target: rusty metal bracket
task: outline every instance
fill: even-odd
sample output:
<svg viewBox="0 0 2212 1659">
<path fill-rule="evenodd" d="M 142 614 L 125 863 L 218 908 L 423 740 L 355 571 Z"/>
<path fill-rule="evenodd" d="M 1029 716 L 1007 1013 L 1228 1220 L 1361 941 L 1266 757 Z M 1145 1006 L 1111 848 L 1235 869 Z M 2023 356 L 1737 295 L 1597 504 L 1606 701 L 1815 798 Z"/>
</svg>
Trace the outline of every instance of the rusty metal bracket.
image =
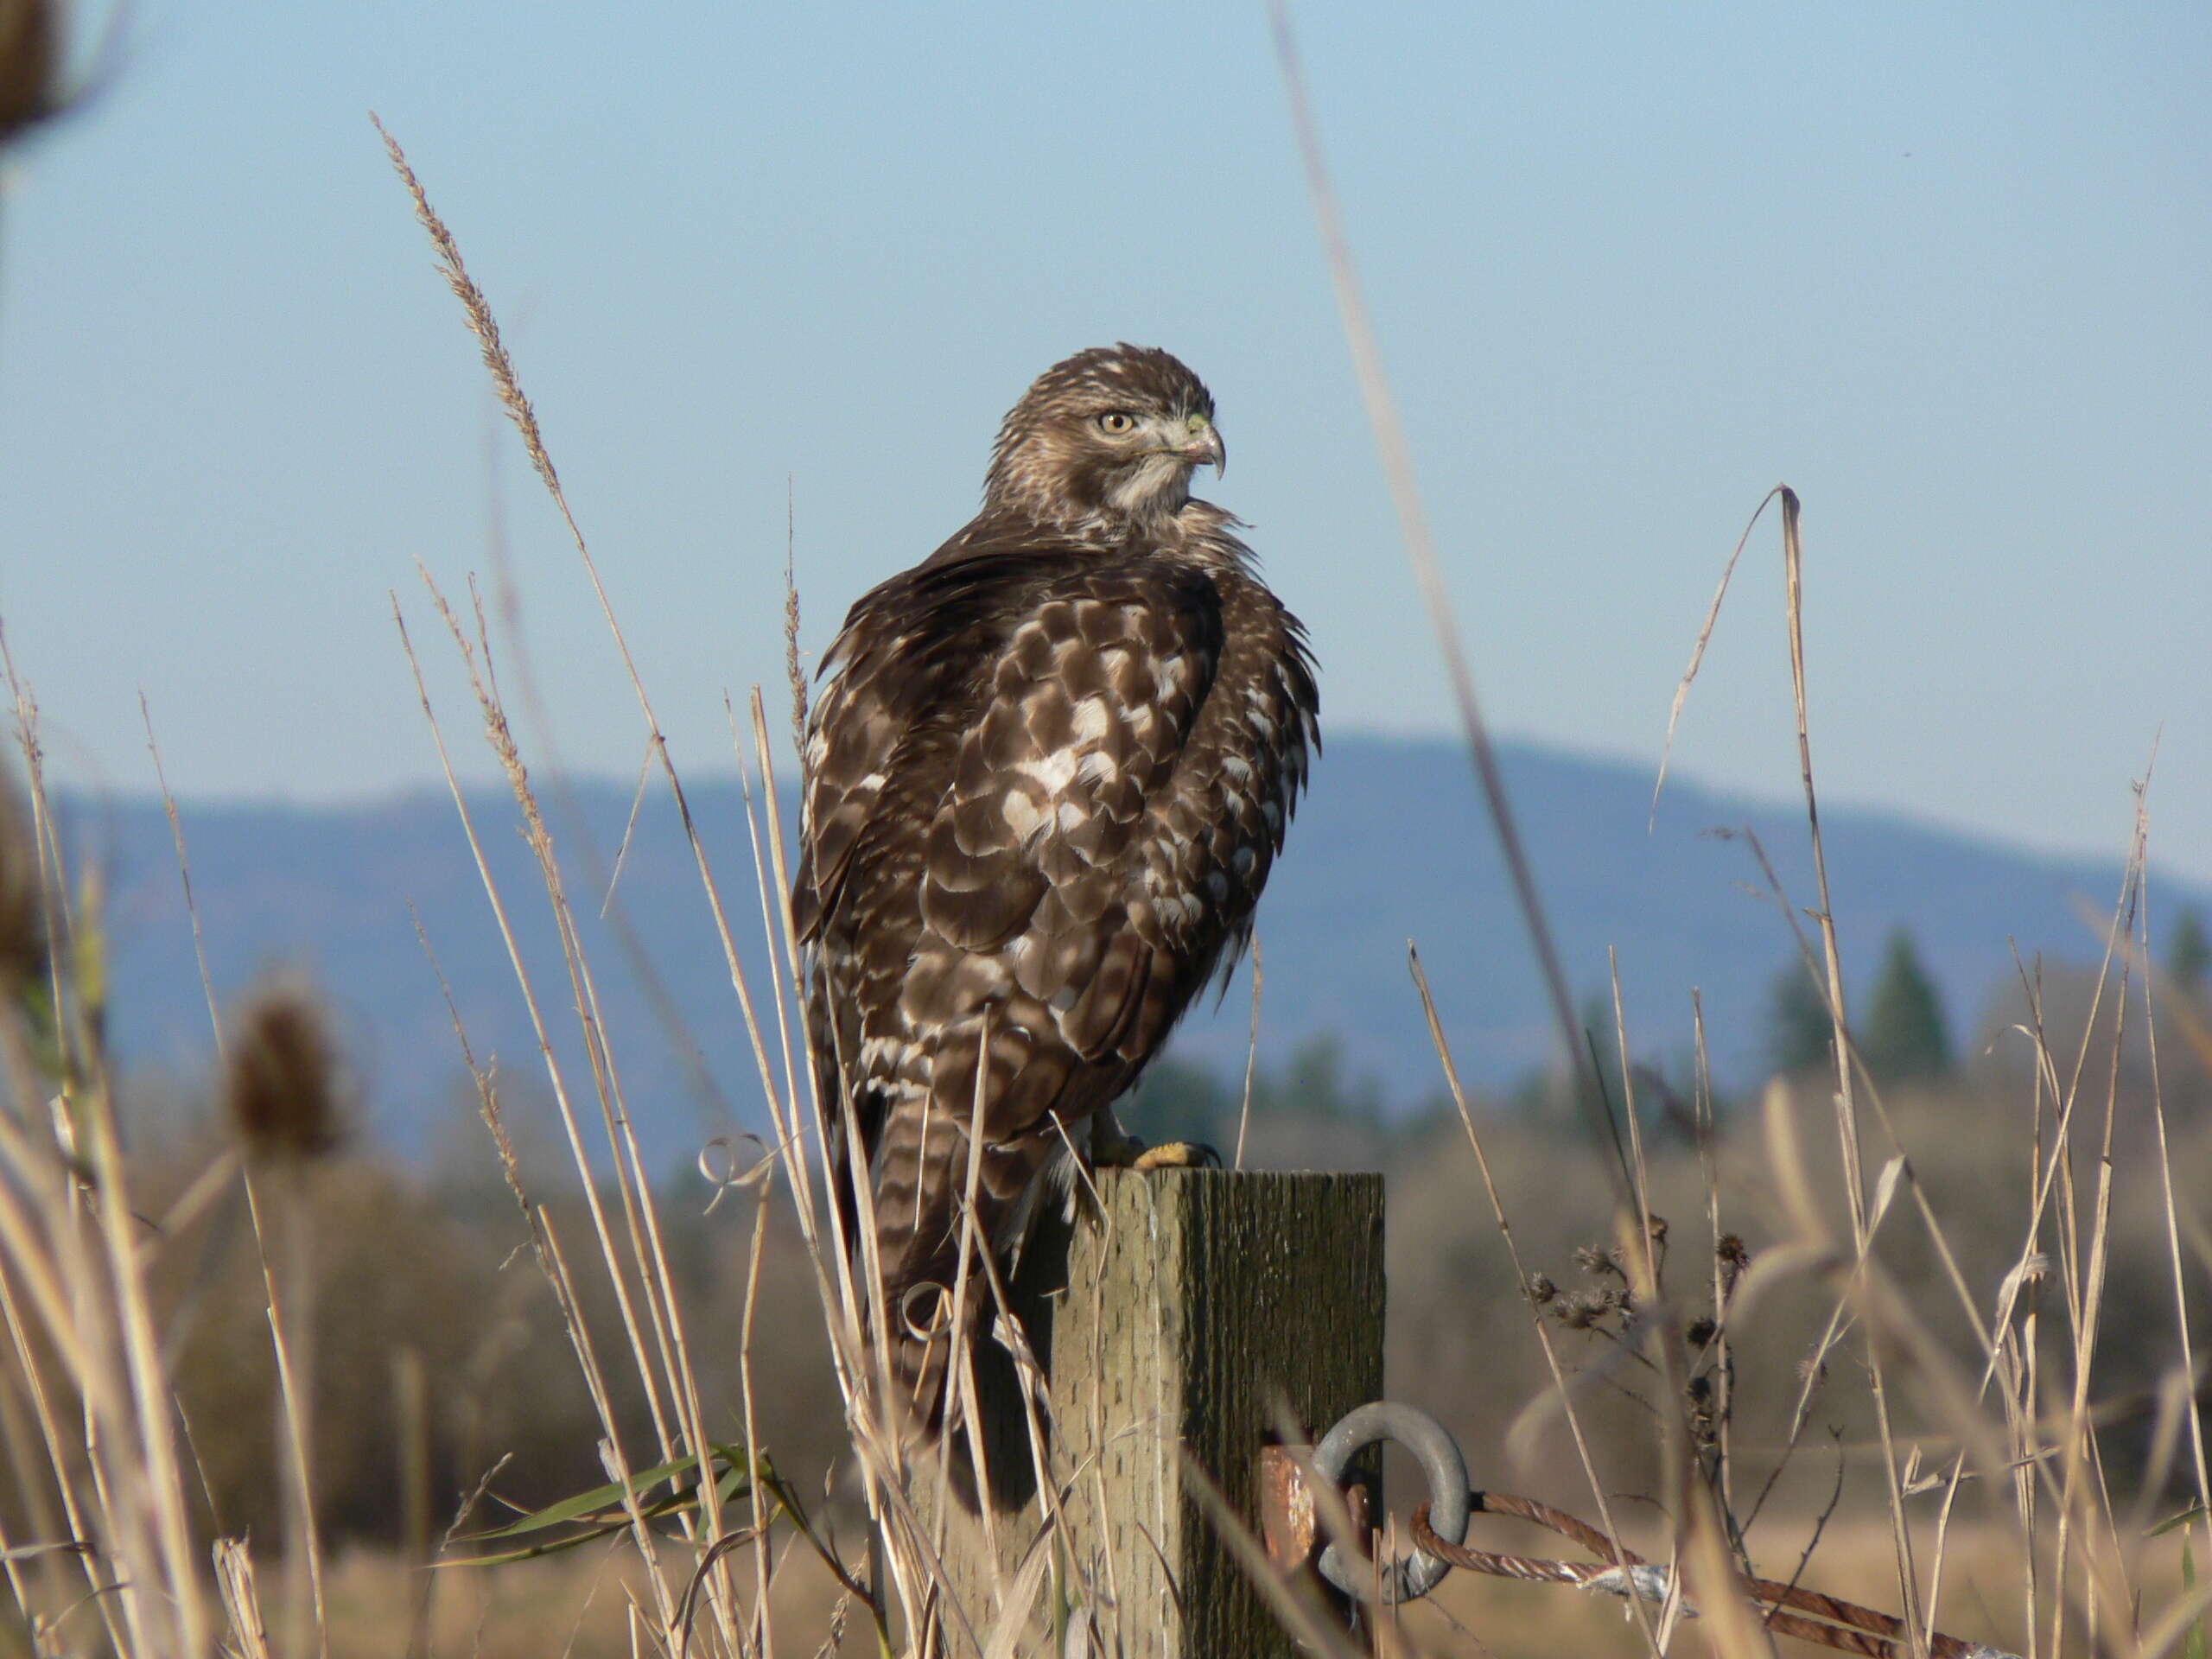
<svg viewBox="0 0 2212 1659">
<path fill-rule="evenodd" d="M 1320 1551 L 1327 1541 L 1313 1492 L 1304 1471 L 1313 1464 L 1313 1446 L 1270 1445 L 1262 1449 L 1260 1470 L 1260 1503 L 1262 1540 L 1270 1564 L 1284 1577 L 1317 1570 Z M 1341 1490 L 1354 1535 L 1364 1540 L 1370 1529 L 1370 1501 L 1365 1483 L 1354 1481 Z"/>
</svg>

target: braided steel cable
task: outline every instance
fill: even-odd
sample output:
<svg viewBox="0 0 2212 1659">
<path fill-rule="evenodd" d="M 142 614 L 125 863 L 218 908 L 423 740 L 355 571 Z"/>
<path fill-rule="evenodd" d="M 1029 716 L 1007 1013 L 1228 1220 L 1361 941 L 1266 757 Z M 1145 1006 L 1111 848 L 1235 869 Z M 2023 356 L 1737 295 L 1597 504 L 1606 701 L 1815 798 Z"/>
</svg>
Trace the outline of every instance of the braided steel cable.
<svg viewBox="0 0 2212 1659">
<path fill-rule="evenodd" d="M 1412 1518 L 1412 1539 L 1420 1550 L 1456 1568 L 1524 1581 L 1567 1584 L 1624 1597 L 1631 1593 L 1656 1601 L 1668 1594 L 1672 1570 L 1649 1562 L 1580 1519 L 1538 1501 L 1509 1493 L 1477 1490 L 1471 1493 L 1471 1511 L 1506 1516 L 1532 1522 L 1568 1538 L 1605 1560 L 1581 1562 L 1492 1552 L 1447 1542 L 1430 1527 L 1427 1504 L 1418 1507 Z M 1904 1621 L 1888 1614 L 1797 1586 L 1755 1578 L 1743 1581 L 1770 1630 L 1871 1659 L 1906 1659 Z M 1929 1637 L 1929 1659 L 2016 1659 L 1999 1649 L 1933 1631 Z"/>
</svg>

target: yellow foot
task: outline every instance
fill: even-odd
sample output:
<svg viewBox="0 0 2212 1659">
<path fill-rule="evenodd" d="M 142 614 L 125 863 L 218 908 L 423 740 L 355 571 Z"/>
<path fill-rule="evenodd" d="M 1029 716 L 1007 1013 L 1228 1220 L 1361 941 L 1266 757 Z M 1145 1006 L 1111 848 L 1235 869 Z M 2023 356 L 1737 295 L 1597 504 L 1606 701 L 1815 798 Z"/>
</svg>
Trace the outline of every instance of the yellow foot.
<svg viewBox="0 0 2212 1659">
<path fill-rule="evenodd" d="M 1092 1167 L 1121 1167 L 1139 1169 L 1222 1167 L 1223 1160 L 1214 1147 L 1194 1142 L 1173 1141 L 1150 1147 L 1141 1139 L 1125 1133 L 1112 1119 L 1104 1119 L 1095 1124 L 1089 1150 Z"/>
<path fill-rule="evenodd" d="M 1175 1141 L 1144 1149 L 1135 1158 L 1132 1167 L 1140 1170 L 1170 1168 L 1221 1168 L 1223 1161 L 1217 1149 L 1201 1143 Z"/>
</svg>

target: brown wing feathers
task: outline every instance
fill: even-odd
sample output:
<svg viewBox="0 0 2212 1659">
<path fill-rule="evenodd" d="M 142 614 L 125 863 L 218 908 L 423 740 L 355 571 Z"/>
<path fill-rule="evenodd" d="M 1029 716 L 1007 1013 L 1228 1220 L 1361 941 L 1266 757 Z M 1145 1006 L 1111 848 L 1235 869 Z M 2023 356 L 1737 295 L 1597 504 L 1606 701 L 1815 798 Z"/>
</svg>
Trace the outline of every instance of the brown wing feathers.
<svg viewBox="0 0 2212 1659">
<path fill-rule="evenodd" d="M 806 814 L 794 910 L 812 958 L 813 1033 L 826 1102 L 848 1090 L 861 1144 L 840 1154 L 872 1192 L 893 1369 L 926 1433 L 939 1421 L 947 1357 L 965 1334 L 931 1329 L 957 1272 L 971 1121 L 984 1137 L 976 1225 L 993 1243 L 1026 1191 L 1089 1116 L 1131 1085 L 1193 995 L 1243 937 L 1304 773 L 1316 695 L 1296 624 L 1253 576 L 1218 511 L 1178 499 L 1169 521 L 1070 524 L 991 509 L 930 561 L 885 582 L 857 603 L 830 657 L 809 741 Z"/>
</svg>

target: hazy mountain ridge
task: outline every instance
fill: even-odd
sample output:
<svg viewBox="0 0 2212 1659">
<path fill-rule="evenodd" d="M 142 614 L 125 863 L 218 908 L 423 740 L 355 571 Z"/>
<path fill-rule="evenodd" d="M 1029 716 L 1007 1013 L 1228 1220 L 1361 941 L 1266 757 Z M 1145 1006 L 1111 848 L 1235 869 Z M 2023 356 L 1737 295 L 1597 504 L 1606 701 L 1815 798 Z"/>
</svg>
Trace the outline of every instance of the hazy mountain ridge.
<svg viewBox="0 0 2212 1659">
<path fill-rule="evenodd" d="M 1351 735 L 1332 738 L 1261 912 L 1263 1052 L 1278 1054 L 1316 1031 L 1338 1034 L 1354 1071 L 1372 1071 L 1400 1103 L 1430 1091 L 1438 1070 L 1407 971 L 1406 941 L 1417 941 L 1463 1074 L 1502 1084 L 1543 1061 L 1551 1039 L 1541 987 L 1463 753 L 1454 743 Z M 450 798 L 428 791 L 367 805 L 320 807 L 183 801 L 181 809 L 213 978 L 226 1000 L 266 968 L 296 963 L 313 971 L 339 1007 L 378 1131 L 410 1147 L 447 1116 L 463 1077 L 459 1042 L 410 910 L 419 916 L 478 1055 L 541 1087 L 544 1073 L 524 1005 Z M 1691 1046 L 1691 987 L 1700 988 L 1713 1055 L 1725 1078 L 1756 1076 L 1771 978 L 1795 948 L 1747 844 L 1706 832 L 1751 830 L 1798 906 L 1814 897 L 1802 815 L 1673 780 L 1648 832 L 1651 779 L 1645 769 L 1513 742 L 1501 749 L 1505 773 L 1578 999 L 1606 986 L 1606 946 L 1618 947 L 1634 1052 L 1682 1053 Z M 1961 1038 L 2013 957 L 2094 957 L 2099 944 L 2076 916 L 2077 899 L 2107 910 L 2120 888 L 2120 864 L 2052 859 L 1872 810 L 1823 815 L 1847 975 L 1863 986 L 1891 926 L 1910 926 Z M 111 887 L 113 1035 L 125 1062 L 204 1068 L 212 1044 L 168 828 L 158 799 L 75 798 L 64 804 L 75 844 L 105 861 Z M 671 1154 L 721 1122 L 617 929 L 597 917 L 632 800 L 626 785 L 595 780 L 548 791 L 547 808 L 630 1108 L 655 1152 Z M 759 1085 L 721 950 L 672 804 L 651 788 L 617 887 L 617 909 L 729 1108 L 756 1115 Z M 511 798 L 487 789 L 468 801 L 541 1010 L 583 1105 L 591 1097 L 556 934 Z M 733 780 L 700 779 L 686 785 L 773 1052 L 782 1052 L 768 999 L 769 959 L 740 791 Z M 1249 983 L 1242 971 L 1222 1001 L 1195 1011 L 1176 1041 L 1184 1056 L 1242 1065 L 1249 1024 Z M 2202 895 L 2165 880 L 2158 889 L 2165 912 Z"/>
</svg>

